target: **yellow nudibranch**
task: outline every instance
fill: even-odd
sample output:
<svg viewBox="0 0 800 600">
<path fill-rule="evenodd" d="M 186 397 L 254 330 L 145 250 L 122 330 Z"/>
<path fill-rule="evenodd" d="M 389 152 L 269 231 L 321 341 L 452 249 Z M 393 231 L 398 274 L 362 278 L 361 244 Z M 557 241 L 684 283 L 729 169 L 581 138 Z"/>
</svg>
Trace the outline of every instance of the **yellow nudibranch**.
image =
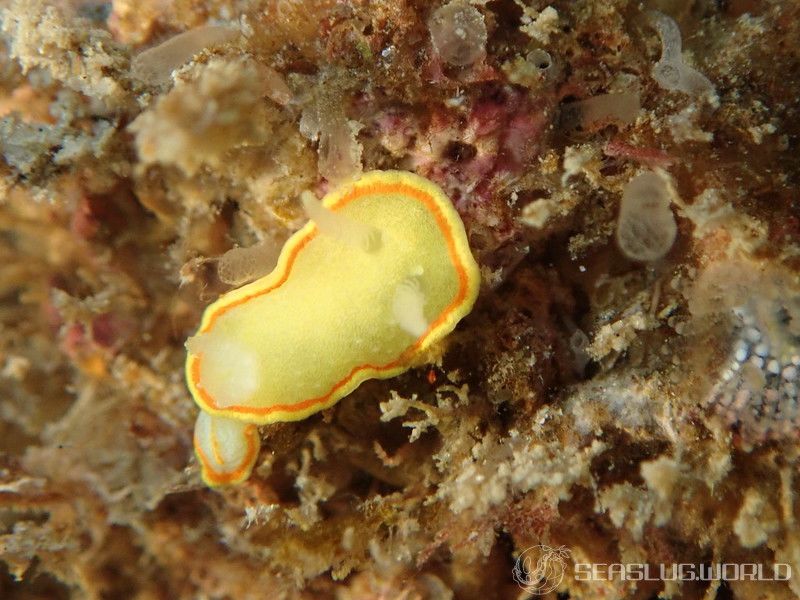
<svg viewBox="0 0 800 600">
<path fill-rule="evenodd" d="M 412 173 L 396 171 L 373 171 L 325 196 L 321 202 L 308 192 L 301 198 L 310 221 L 284 244 L 275 269 L 268 275 L 223 295 L 206 309 L 198 333 L 187 341 L 186 375 L 190 391 L 201 410 L 195 427 L 194 444 L 205 482 L 210 486 L 239 483 L 248 477 L 256 460 L 260 441 L 256 424 L 301 420 L 336 403 L 367 379 L 393 377 L 408 369 L 421 352 L 451 332 L 459 320 L 471 311 L 478 292 L 480 275 L 458 213 L 438 185 Z"/>
</svg>

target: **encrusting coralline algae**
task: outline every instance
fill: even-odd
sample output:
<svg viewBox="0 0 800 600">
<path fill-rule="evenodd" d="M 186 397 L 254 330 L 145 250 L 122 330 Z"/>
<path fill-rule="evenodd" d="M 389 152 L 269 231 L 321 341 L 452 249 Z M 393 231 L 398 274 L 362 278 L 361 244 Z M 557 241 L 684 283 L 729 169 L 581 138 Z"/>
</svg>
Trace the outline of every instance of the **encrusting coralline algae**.
<svg viewBox="0 0 800 600">
<path fill-rule="evenodd" d="M 797 525 L 800 330 L 797 83 L 800 7 L 791 2 L 471 1 L 185 1 L 0 0 L 0 593 L 1 598 L 338 598 L 478 599 L 527 597 L 514 579 L 541 560 L 554 586 L 543 598 L 793 598 L 800 595 L 800 534 Z M 375 171 L 413 173 L 439 187 L 455 208 L 480 271 L 481 287 L 473 309 L 447 337 L 425 350 L 402 375 L 366 382 L 321 413 L 247 430 L 257 451 L 250 476 L 239 484 L 207 488 L 194 455 L 192 433 L 198 413 L 184 379 L 185 341 L 197 331 L 204 309 L 223 294 L 272 272 L 285 241 L 307 223 L 317 200 Z M 579 563 L 670 565 L 753 564 L 793 569 L 789 579 L 710 581 L 580 577 Z M 396 328 L 423 335 L 433 315 L 423 274 L 413 270 L 383 306 Z M 380 299 L 331 286 L 355 315 L 371 315 Z M 309 330 L 332 301 L 308 302 L 309 318 L 290 321 Z M 278 346 L 303 375 L 307 349 Z M 341 342 L 351 338 L 355 326 L 339 326 Z M 337 229 L 346 244 L 359 227 Z M 342 315 L 325 313 L 323 322 L 337 326 Z M 332 269 L 319 261 L 320 281 Z"/>
</svg>

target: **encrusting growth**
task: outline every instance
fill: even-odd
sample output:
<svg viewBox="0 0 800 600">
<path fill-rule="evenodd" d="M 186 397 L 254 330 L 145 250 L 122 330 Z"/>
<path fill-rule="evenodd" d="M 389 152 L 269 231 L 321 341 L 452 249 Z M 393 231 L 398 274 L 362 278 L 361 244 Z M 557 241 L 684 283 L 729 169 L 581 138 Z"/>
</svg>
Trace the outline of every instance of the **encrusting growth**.
<svg viewBox="0 0 800 600">
<path fill-rule="evenodd" d="M 798 391 L 800 376 L 800 300 L 796 275 L 782 269 L 743 258 L 715 262 L 701 273 L 690 298 L 690 310 L 699 318 L 721 317 L 730 326 L 729 343 L 725 358 L 718 366 L 715 380 L 704 402 L 721 418 L 723 423 L 736 431 L 743 446 L 752 446 L 773 440 L 796 439 L 800 422 L 800 401 Z"/>
<path fill-rule="evenodd" d="M 459 215 L 440 189 L 430 181 L 410 173 L 375 171 L 317 201 L 308 194 L 302 200 L 311 221 L 286 242 L 273 273 L 226 294 L 206 309 L 199 332 L 187 342 L 186 376 L 190 390 L 201 411 L 195 431 L 195 450 L 202 466 L 204 481 L 212 486 L 243 481 L 253 467 L 255 424 L 299 420 L 333 405 L 369 378 L 390 378 L 408 369 L 420 352 L 452 331 L 459 320 L 471 311 L 481 279 Z"/>
</svg>

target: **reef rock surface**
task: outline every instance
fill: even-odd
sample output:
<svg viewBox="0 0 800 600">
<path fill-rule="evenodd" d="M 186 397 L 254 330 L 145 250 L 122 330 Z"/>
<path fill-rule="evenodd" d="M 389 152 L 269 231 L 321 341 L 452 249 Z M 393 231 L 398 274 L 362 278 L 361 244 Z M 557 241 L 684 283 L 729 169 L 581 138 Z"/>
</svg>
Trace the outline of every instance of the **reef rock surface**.
<svg viewBox="0 0 800 600">
<path fill-rule="evenodd" d="M 800 180 L 800 3 L 776 0 L 555 0 L 215 0 L 0 0 L 0 598 L 428 599 L 581 598 L 786 599 L 800 597 L 800 404 Z M 262 449 L 252 476 L 242 485 L 211 490 L 202 483 L 191 445 L 196 408 L 183 380 L 184 345 L 207 305 L 226 290 L 267 272 L 282 242 L 305 222 L 299 197 L 309 189 L 319 195 L 374 168 L 410 170 L 441 185 L 461 215 L 484 280 L 476 307 L 423 365 L 393 379 L 367 382 L 335 406 L 304 421 L 261 427 Z M 759 577 L 674 577 L 675 563 L 712 571 L 719 564 L 761 564 Z M 652 577 L 623 576 L 608 565 L 650 566 Z"/>
</svg>

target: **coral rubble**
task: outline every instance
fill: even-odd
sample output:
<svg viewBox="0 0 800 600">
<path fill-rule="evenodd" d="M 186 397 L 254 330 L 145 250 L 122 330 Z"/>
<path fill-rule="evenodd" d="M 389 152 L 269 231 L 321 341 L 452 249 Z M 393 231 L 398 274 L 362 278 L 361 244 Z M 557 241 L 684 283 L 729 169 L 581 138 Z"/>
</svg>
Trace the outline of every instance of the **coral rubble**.
<svg viewBox="0 0 800 600">
<path fill-rule="evenodd" d="M 775 0 L 676 1 L 365 0 L 0 0 L 0 577 L 0 598 L 391 598 L 422 599 L 552 598 L 794 598 L 800 596 L 800 481 L 800 222 L 798 145 L 800 141 L 800 4 Z M 412 171 L 441 185 L 462 219 L 483 280 L 475 309 L 415 367 L 395 378 L 364 383 L 335 406 L 301 421 L 260 426 L 261 450 L 247 482 L 211 490 L 203 484 L 191 448 L 196 410 L 183 378 L 186 340 L 196 329 L 204 308 L 222 293 L 271 271 L 283 241 L 304 224 L 303 197 L 321 195 L 372 170 Z M 582 565 L 631 564 L 666 569 L 677 562 L 711 570 L 716 565 L 762 565 L 765 578 L 583 577 Z M 526 574 L 547 576 L 541 581 L 516 582 Z"/>
</svg>

